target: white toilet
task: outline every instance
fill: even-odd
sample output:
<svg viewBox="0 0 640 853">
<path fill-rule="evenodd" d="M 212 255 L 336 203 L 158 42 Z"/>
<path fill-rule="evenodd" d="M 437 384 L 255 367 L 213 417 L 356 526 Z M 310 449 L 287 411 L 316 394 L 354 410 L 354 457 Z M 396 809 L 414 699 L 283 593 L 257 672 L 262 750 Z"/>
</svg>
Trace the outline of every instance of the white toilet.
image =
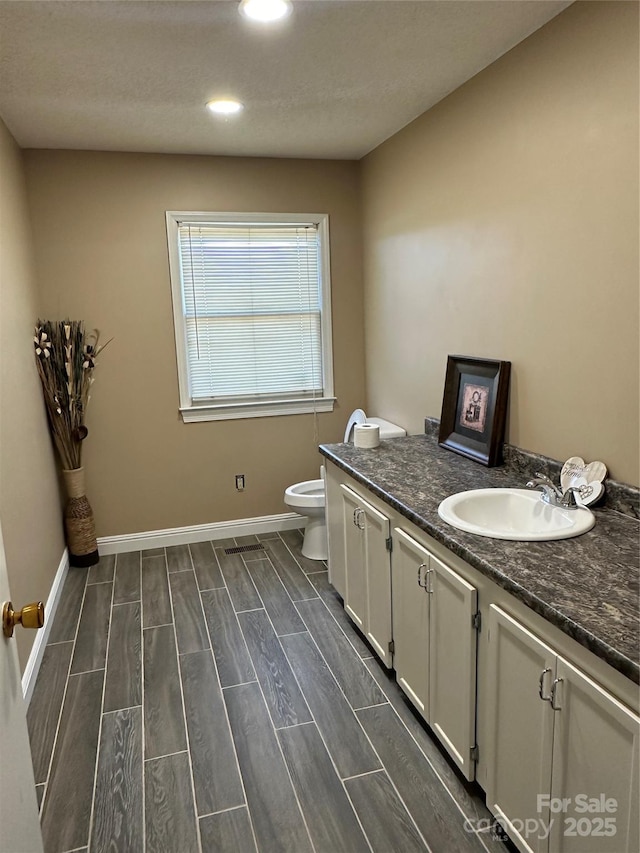
<svg viewBox="0 0 640 853">
<path fill-rule="evenodd" d="M 323 478 L 298 483 L 286 489 L 284 501 L 288 508 L 292 511 L 307 517 L 302 550 L 302 554 L 312 560 L 326 560 L 328 556 L 327 539 L 325 516 L 325 487 Z"/>
<path fill-rule="evenodd" d="M 326 560 L 328 556 L 327 535 L 325 515 L 325 499 L 324 466 L 321 466 L 321 478 L 302 482 L 293 485 L 285 490 L 284 502 L 291 511 L 307 517 L 302 552 L 303 556 L 315 560 Z M 349 442 L 353 424 L 369 422 L 380 425 L 380 439 L 386 439 L 405 436 L 406 432 L 403 428 L 382 419 L 374 418 L 367 419 L 363 410 L 359 409 L 350 416 L 345 433 L 344 442 Z"/>
</svg>

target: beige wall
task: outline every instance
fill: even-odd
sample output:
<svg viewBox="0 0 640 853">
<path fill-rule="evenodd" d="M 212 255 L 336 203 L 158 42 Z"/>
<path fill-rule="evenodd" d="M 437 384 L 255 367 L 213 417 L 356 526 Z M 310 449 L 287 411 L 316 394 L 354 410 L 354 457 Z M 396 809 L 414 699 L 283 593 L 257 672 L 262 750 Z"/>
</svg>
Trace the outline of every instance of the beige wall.
<svg viewBox="0 0 640 853">
<path fill-rule="evenodd" d="M 287 511 L 282 500 L 285 486 L 319 475 L 318 441 L 341 440 L 348 414 L 364 402 L 364 343 L 358 166 L 354 163 L 74 152 L 26 151 L 26 161 L 38 280 L 43 294 L 43 312 L 49 318 L 76 317 L 113 340 L 98 365 L 88 419 L 90 433 L 85 446 L 88 494 L 95 512 L 98 535 L 111 535 L 275 514 Z M 213 210 L 329 213 L 330 219 L 335 383 L 338 405 L 333 413 L 319 415 L 317 435 L 312 415 L 184 424 L 178 414 L 178 395 L 165 222 L 165 210 Z M 235 491 L 234 474 L 246 475 L 246 492 Z"/>
<path fill-rule="evenodd" d="M 24 153 L 42 313 L 50 317 L 76 316 L 114 339 L 98 367 L 89 417 L 90 436 L 85 447 L 89 490 L 100 536 L 279 513 L 286 485 L 317 473 L 317 442 L 339 440 L 349 412 L 365 402 L 364 332 L 366 328 L 367 409 L 419 432 L 426 414 L 440 415 L 446 355 L 453 352 L 508 359 L 513 363 L 508 441 L 562 459 L 574 454 L 607 462 L 613 477 L 638 483 L 638 81 L 637 5 L 630 3 L 578 3 L 364 159 L 362 163 L 271 160 L 28 150 Z M 319 416 L 317 431 L 311 415 L 184 425 L 179 416 L 164 215 L 166 209 L 329 212 L 331 221 L 336 412 Z M 364 220 L 364 324 L 360 234 L 361 212 Z M 246 474 L 247 491 L 235 492 L 234 474 Z"/>
<path fill-rule="evenodd" d="M 370 409 L 419 433 L 424 415 L 440 415 L 447 354 L 458 353 L 512 361 L 511 401 L 507 433 L 509 442 L 563 460 L 574 454 L 604 461 L 615 478 L 638 485 L 639 426 L 638 421 L 638 4 L 578 2 L 363 160 L 363 184 L 367 397 Z"/>
<path fill-rule="evenodd" d="M 32 263 L 32 240 L 27 208 L 22 154 L 4 124 L 0 121 L 0 514 L 12 599 L 16 609 L 33 600 L 46 599 L 64 550 L 60 504 L 56 471 L 34 359 L 33 330 L 39 311 L 39 306 Z M 15 635 L 22 667 L 24 668 L 35 634 L 18 628 Z"/>
</svg>

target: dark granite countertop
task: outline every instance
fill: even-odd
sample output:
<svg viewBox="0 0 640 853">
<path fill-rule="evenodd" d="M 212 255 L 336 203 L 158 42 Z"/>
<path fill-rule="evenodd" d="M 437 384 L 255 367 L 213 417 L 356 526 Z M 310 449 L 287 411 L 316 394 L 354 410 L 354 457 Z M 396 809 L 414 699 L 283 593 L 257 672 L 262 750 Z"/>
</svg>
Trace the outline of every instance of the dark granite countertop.
<svg viewBox="0 0 640 853">
<path fill-rule="evenodd" d="M 639 525 L 637 518 L 611 509 L 593 509 L 597 522 L 591 531 L 573 539 L 543 542 L 516 542 L 486 538 L 463 532 L 442 521 L 438 515 L 438 504 L 447 496 L 466 489 L 496 487 L 523 487 L 526 480 L 515 466 L 487 468 L 438 446 L 436 439 L 428 434 L 382 441 L 377 449 L 359 449 L 350 444 L 320 445 L 322 454 L 421 529 L 636 683 L 640 683 L 639 650 L 639 580 L 640 576 Z"/>
</svg>

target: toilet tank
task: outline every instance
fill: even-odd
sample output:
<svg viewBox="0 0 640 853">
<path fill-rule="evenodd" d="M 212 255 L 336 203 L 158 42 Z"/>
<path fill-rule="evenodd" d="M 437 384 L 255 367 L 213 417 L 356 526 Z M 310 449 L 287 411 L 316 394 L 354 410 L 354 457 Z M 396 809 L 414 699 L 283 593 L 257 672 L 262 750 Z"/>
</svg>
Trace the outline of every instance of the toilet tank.
<svg viewBox="0 0 640 853">
<path fill-rule="evenodd" d="M 353 439 L 353 427 L 357 424 L 366 424 L 364 423 L 377 424 L 380 428 L 380 440 L 406 436 L 406 432 L 403 428 L 384 419 L 374 417 L 368 418 L 363 409 L 355 409 L 351 415 L 347 424 L 343 441 L 346 443 Z"/>
<path fill-rule="evenodd" d="M 381 440 L 407 436 L 406 435 L 406 430 L 399 426 L 381 418 L 371 417 L 367 417 L 366 422 L 379 425 L 380 429 L 380 438 Z"/>
</svg>

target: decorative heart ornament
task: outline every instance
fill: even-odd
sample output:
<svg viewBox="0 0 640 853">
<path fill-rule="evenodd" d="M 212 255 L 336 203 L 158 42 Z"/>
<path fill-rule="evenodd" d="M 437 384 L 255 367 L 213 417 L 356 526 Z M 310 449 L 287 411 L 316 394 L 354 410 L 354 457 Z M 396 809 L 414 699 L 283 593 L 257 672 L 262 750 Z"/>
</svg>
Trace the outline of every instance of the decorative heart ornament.
<svg viewBox="0 0 640 853">
<path fill-rule="evenodd" d="M 604 486 L 601 482 L 595 481 L 587 482 L 584 477 L 578 477 L 571 484 L 573 487 L 581 489 L 579 493 L 574 493 L 577 505 L 586 506 L 595 502 L 600 498 L 604 491 Z"/>
<path fill-rule="evenodd" d="M 583 497 L 576 495 L 577 502 L 585 506 L 593 503 L 598 500 L 604 491 L 603 481 L 608 473 L 606 467 L 602 462 L 596 461 L 586 464 L 581 457 L 572 457 L 564 463 L 560 477 L 561 486 L 564 493 L 570 487 L 579 487 L 584 486 Z"/>
<path fill-rule="evenodd" d="M 603 462 L 595 461 L 585 466 L 584 475 L 588 482 L 603 482 L 607 475 L 607 469 Z"/>
</svg>

